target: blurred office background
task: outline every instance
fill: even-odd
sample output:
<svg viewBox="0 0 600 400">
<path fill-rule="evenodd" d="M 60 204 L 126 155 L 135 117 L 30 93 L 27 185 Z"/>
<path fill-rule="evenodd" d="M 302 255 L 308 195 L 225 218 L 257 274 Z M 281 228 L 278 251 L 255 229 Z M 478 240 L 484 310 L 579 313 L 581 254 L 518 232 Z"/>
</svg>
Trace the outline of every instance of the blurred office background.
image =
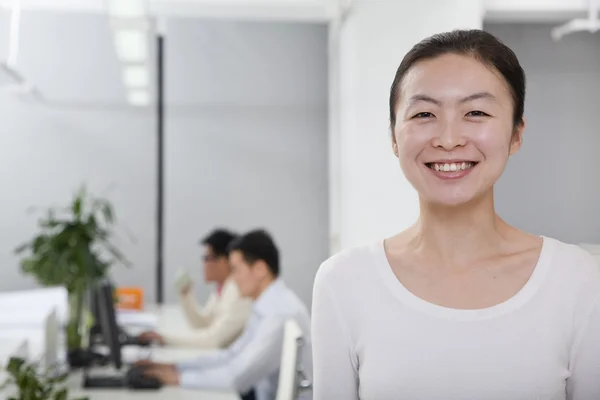
<svg viewBox="0 0 600 400">
<path fill-rule="evenodd" d="M 510 222 L 526 230 L 575 243 L 600 243 L 600 224 L 596 220 L 600 189 L 596 182 L 595 153 L 599 147 L 597 94 L 600 90 L 600 34 L 578 31 L 553 38 L 553 29 L 575 18 L 587 18 L 591 0 L 423 0 L 415 3 L 398 0 L 148 0 L 139 11 L 132 0 L 120 0 L 114 8 L 109 0 L 21 0 L 18 53 L 14 67 L 36 90 L 0 84 L 0 291 L 33 287 L 35 282 L 21 274 L 13 248 L 36 233 L 37 214 L 27 214 L 27 208 L 66 205 L 81 184 L 112 201 L 118 220 L 117 243 L 134 265 L 129 269 L 117 266 L 111 271 L 119 285 L 142 285 L 150 302 L 155 300 L 156 276 L 157 194 L 156 35 L 163 31 L 165 43 L 164 198 L 164 290 L 166 303 L 177 299 L 172 280 L 178 268 L 192 270 L 200 298 L 209 292 L 201 283 L 201 250 L 197 241 L 214 227 L 227 227 L 241 232 L 258 226 L 270 230 L 281 248 L 283 277 L 309 306 L 314 275 L 323 259 L 345 247 L 376 240 L 407 227 L 418 216 L 417 196 L 403 177 L 390 148 L 387 107 L 389 87 L 402 56 L 418 40 L 433 33 L 456 28 L 482 28 L 498 36 L 516 51 L 528 75 L 527 126 L 523 150 L 512 160 L 497 189 L 498 212 Z M 6 61 L 17 42 L 10 32 L 13 0 L 0 0 L 0 61 Z"/>
</svg>

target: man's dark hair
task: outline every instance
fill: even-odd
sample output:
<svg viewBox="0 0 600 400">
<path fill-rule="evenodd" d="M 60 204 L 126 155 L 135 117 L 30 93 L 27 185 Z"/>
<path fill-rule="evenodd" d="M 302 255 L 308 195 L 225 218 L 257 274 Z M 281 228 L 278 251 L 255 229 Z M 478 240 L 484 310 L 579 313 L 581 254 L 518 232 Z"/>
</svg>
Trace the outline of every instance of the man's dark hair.
<svg viewBox="0 0 600 400">
<path fill-rule="evenodd" d="M 252 264 L 260 260 L 264 261 L 275 278 L 279 276 L 279 251 L 271 236 L 265 231 L 265 230 L 259 229 L 248 232 L 232 242 L 229 247 L 229 252 L 239 251 L 246 262 Z"/>
<path fill-rule="evenodd" d="M 390 92 L 389 108 L 391 128 L 393 133 L 396 120 L 396 109 L 400 96 L 401 87 L 403 79 L 412 66 L 421 61 L 435 58 L 447 54 L 454 54 L 471 56 L 488 66 L 493 68 L 499 72 L 505 80 L 513 98 L 513 123 L 515 127 L 523 123 L 526 79 L 525 74 L 514 52 L 497 38 L 491 34 L 482 30 L 455 30 L 455 31 L 440 33 L 424 39 L 418 43 L 406 54 L 397 70 Z"/>
<path fill-rule="evenodd" d="M 228 256 L 228 250 L 229 246 L 234 239 L 236 239 L 237 235 L 227 230 L 223 229 L 215 229 L 200 241 L 203 245 L 210 246 L 215 256 L 220 257 Z"/>
</svg>

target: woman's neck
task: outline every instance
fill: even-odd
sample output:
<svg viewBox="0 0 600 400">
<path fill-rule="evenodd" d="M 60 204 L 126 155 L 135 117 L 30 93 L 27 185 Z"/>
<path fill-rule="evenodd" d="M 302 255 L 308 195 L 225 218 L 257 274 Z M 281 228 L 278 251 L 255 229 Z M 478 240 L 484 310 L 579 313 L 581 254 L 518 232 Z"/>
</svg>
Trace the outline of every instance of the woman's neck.
<svg viewBox="0 0 600 400">
<path fill-rule="evenodd" d="M 472 260 L 487 256 L 498 251 L 511 228 L 497 216 L 494 209 L 493 192 L 491 191 L 483 196 L 469 203 L 454 207 L 446 207 L 429 203 L 421 202 L 419 221 L 410 229 L 411 233 L 408 245 L 418 253 L 444 261 L 448 265 L 455 263 L 462 264 Z"/>
</svg>

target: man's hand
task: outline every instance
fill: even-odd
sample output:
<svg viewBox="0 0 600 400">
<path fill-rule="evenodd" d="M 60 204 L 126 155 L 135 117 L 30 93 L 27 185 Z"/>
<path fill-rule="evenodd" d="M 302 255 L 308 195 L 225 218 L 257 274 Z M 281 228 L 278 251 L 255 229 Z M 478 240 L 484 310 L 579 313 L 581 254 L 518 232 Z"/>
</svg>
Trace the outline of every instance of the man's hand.
<svg viewBox="0 0 600 400">
<path fill-rule="evenodd" d="M 193 287 L 192 282 L 189 282 L 183 286 L 180 292 L 181 295 L 183 296 L 187 296 L 190 291 L 191 291 L 192 287 Z"/>
<path fill-rule="evenodd" d="M 134 365 L 136 366 L 140 366 L 149 367 L 153 365 L 159 365 L 157 364 L 152 362 L 151 360 L 147 359 L 143 359 L 136 361 Z"/>
<path fill-rule="evenodd" d="M 180 382 L 179 374 L 174 365 L 170 364 L 154 364 L 146 369 L 144 372 L 144 375 L 157 378 L 162 384 L 167 385 L 174 386 L 178 386 Z"/>
<path fill-rule="evenodd" d="M 143 360 L 138 360 L 134 365 L 139 367 L 143 367 L 146 369 L 151 369 L 170 368 L 174 368 L 174 365 L 169 363 L 157 363 L 152 361 L 148 359 L 141 359 Z"/>
<path fill-rule="evenodd" d="M 140 343 L 147 344 L 152 342 L 156 342 L 161 345 L 164 345 L 165 343 L 164 339 L 161 335 L 156 332 L 149 331 L 143 333 L 138 336 L 138 340 Z"/>
</svg>

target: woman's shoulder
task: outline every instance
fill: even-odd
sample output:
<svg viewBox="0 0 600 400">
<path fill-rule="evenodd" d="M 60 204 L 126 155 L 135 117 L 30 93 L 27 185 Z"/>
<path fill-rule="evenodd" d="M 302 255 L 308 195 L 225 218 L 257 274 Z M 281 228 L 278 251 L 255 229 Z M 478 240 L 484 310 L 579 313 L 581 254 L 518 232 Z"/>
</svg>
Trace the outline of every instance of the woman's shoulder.
<svg viewBox="0 0 600 400">
<path fill-rule="evenodd" d="M 586 288 L 597 292 L 600 296 L 600 263 L 590 252 L 578 245 L 566 243 L 556 239 L 544 237 L 544 240 L 547 241 L 551 248 L 549 260 L 552 266 L 552 270 L 556 275 L 564 284 L 573 285 L 575 290 L 585 290 Z"/>
<path fill-rule="evenodd" d="M 356 280 L 357 278 L 362 279 L 374 276 L 375 265 L 378 261 L 379 251 L 383 252 L 383 241 L 376 241 L 378 242 L 348 248 L 341 251 L 332 256 L 322 263 L 317 272 L 317 281 L 326 280 L 331 283 L 336 282 L 342 283 Z"/>
</svg>

